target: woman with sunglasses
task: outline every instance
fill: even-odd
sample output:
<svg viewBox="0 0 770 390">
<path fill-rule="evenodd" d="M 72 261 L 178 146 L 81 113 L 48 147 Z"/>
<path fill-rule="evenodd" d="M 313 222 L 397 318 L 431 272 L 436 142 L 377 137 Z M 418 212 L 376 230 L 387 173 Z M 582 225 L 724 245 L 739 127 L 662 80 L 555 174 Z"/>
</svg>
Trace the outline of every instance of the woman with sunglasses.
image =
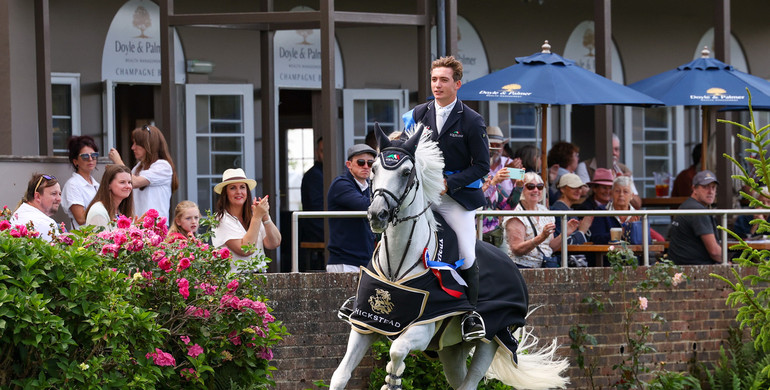
<svg viewBox="0 0 770 390">
<path fill-rule="evenodd" d="M 556 229 L 554 216 L 513 216 L 504 218 L 504 224 L 509 251 L 509 255 L 520 268 L 559 267 L 558 259 L 552 256 L 553 252 L 561 249 L 561 240 L 555 238 L 554 233 Z M 528 210 L 533 211 L 549 211 L 543 204 L 545 187 L 539 175 L 533 172 L 527 172 L 524 176 L 524 186 L 520 200 L 514 211 Z M 567 234 L 570 235 L 578 228 L 579 220 L 569 220 Z"/>
<path fill-rule="evenodd" d="M 137 216 L 143 216 L 150 208 L 158 211 L 160 217 L 165 217 L 168 222 L 171 194 L 178 189 L 178 180 L 174 165 L 164 136 L 156 126 L 145 125 L 133 130 L 131 137 L 133 143 L 131 147 L 137 162 L 132 171 L 132 182 L 134 190 L 134 210 Z M 113 147 L 108 154 L 110 158 L 116 165 L 125 165 L 118 151 Z"/>
<path fill-rule="evenodd" d="M 87 210 L 86 225 L 101 226 L 109 228 L 109 223 L 116 219 L 118 215 L 123 215 L 133 220 L 134 215 L 133 208 L 132 188 L 131 179 L 131 172 L 128 167 L 121 165 L 106 165 L 102 181 L 103 184 L 97 192 L 93 200 L 89 205 Z"/>
<path fill-rule="evenodd" d="M 245 170 L 238 168 L 225 169 L 221 182 L 214 187 L 214 192 L 218 194 L 215 218 L 219 223 L 213 232 L 212 243 L 216 248 L 227 247 L 231 252 L 233 260 L 240 260 L 242 264 L 231 262 L 231 271 L 236 272 L 253 270 L 265 272 L 267 265 L 261 258 L 265 249 L 275 249 L 281 244 L 281 235 L 271 218 L 269 212 L 270 207 L 267 196 L 261 198 L 251 197 L 251 192 L 256 186 L 256 180 L 246 178 Z M 251 246 L 252 249 L 243 250 L 244 246 Z"/>
<path fill-rule="evenodd" d="M 62 205 L 72 224 L 72 229 L 77 229 L 85 224 L 86 220 L 86 207 L 90 204 L 99 188 L 99 182 L 93 178 L 92 174 L 96 167 L 99 154 L 98 147 L 92 137 L 86 135 L 82 136 L 73 136 L 68 140 L 69 160 L 75 170 L 72 176 L 64 185 L 62 189 Z"/>
</svg>

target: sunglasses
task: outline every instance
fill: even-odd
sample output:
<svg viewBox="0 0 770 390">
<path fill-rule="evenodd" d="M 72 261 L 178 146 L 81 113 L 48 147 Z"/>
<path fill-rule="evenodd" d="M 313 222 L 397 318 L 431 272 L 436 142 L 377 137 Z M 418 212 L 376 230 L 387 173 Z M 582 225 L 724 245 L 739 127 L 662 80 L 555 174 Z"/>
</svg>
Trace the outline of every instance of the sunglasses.
<svg viewBox="0 0 770 390">
<path fill-rule="evenodd" d="M 541 183 L 537 184 L 532 183 L 528 183 L 524 185 L 526 189 L 531 191 L 536 189 L 541 190 L 544 188 L 544 184 Z"/>
<path fill-rule="evenodd" d="M 38 180 L 34 190 L 33 189 L 33 193 L 37 192 L 38 189 L 43 179 L 46 179 L 48 181 L 54 180 L 56 179 L 55 176 L 51 176 L 44 174 L 43 174 Z"/>
<path fill-rule="evenodd" d="M 369 160 L 361 159 L 357 159 L 356 162 L 359 167 L 364 167 L 362 166 L 366 165 L 370 168 L 373 166 L 374 160 L 370 159 Z"/>
<path fill-rule="evenodd" d="M 144 125 L 143 124 L 142 129 L 147 131 L 151 133 L 151 129 L 149 125 Z"/>
<path fill-rule="evenodd" d="M 95 153 L 83 153 L 78 156 L 84 160 L 88 160 L 95 159 L 99 157 L 99 153 L 97 152 L 93 152 Z"/>
</svg>

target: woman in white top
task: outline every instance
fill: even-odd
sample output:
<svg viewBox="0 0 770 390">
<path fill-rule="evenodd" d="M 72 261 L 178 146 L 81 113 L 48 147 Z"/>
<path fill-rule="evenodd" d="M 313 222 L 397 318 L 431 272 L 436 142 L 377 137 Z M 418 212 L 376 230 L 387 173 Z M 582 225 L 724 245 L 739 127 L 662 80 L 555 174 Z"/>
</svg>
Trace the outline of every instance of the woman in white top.
<svg viewBox="0 0 770 390">
<path fill-rule="evenodd" d="M 90 204 L 96 193 L 99 187 L 99 182 L 93 178 L 92 173 L 95 169 L 97 164 L 97 159 L 99 155 L 97 146 L 92 137 L 85 135 L 83 136 L 74 136 L 70 138 L 68 143 L 69 153 L 69 159 L 75 170 L 71 177 L 64 185 L 62 189 L 62 205 L 72 224 L 72 228 L 76 229 L 85 224 L 86 218 L 86 207 Z"/>
<path fill-rule="evenodd" d="M 165 217 L 168 222 L 171 194 L 178 189 L 178 180 L 173 161 L 163 134 L 156 126 L 146 125 L 139 128 L 134 129 L 132 133 L 132 144 L 131 148 L 138 163 L 132 169 L 132 182 L 134 189 L 134 211 L 139 216 L 143 216 L 150 208 L 158 211 L 160 217 Z M 109 153 L 110 158 L 116 165 L 125 165 L 120 155 L 116 149 L 112 148 Z"/>
<path fill-rule="evenodd" d="M 107 165 L 102 180 L 103 185 L 99 189 L 87 210 L 86 224 L 91 225 L 107 227 L 119 214 L 134 219 L 131 178 L 131 172 L 128 167 L 121 165 Z"/>
<path fill-rule="evenodd" d="M 239 168 L 226 170 L 223 174 L 223 181 L 215 186 L 214 191 L 219 195 L 216 206 L 216 218 L 220 223 L 214 230 L 212 243 L 216 248 L 225 246 L 231 251 L 233 259 L 251 261 L 264 254 L 263 249 L 276 249 L 281 243 L 281 234 L 270 218 L 268 197 L 259 198 L 255 197 L 251 200 L 250 191 L 256 187 L 256 181 L 245 177 L 245 172 Z M 262 272 L 266 269 L 266 263 L 249 264 Z M 243 246 L 255 245 L 256 249 L 252 251 L 244 251 Z M 231 271 L 236 272 L 238 267 L 231 263 Z"/>
<path fill-rule="evenodd" d="M 538 268 L 544 265 L 544 261 L 552 256 L 553 251 L 561 249 L 561 239 L 554 240 L 555 220 L 553 216 L 514 216 L 505 218 L 503 224 L 505 228 L 509 254 L 520 268 Z M 520 201 L 514 210 L 526 210 L 549 211 L 542 203 L 544 197 L 544 185 L 540 176 L 533 172 L 529 172 L 524 175 L 524 185 Z M 578 226 L 579 220 L 569 220 L 567 235 L 572 234 Z"/>
</svg>

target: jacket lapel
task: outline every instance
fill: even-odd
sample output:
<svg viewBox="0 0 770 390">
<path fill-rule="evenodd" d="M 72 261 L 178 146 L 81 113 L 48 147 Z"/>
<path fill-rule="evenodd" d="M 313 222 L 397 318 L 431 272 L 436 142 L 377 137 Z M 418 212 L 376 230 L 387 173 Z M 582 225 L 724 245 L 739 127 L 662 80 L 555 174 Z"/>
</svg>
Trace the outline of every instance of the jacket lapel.
<svg viewBox="0 0 770 390">
<path fill-rule="evenodd" d="M 463 110 L 463 106 L 462 102 L 458 99 L 452 109 L 452 111 L 446 120 L 442 129 L 438 136 L 439 137 L 443 136 L 448 130 L 456 125 L 460 118 L 462 114 Z M 435 112 L 433 116 L 435 124 Z"/>
</svg>

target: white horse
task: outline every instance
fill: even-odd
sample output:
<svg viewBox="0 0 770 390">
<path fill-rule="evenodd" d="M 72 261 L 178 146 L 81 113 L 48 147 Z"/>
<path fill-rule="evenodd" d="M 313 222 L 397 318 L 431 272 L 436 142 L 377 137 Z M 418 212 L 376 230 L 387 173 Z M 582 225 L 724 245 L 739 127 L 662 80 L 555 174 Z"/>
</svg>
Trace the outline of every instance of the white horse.
<svg viewBox="0 0 770 390">
<path fill-rule="evenodd" d="M 460 299 L 443 292 L 463 287 L 453 271 L 435 272 L 425 267 L 424 252 L 435 257 L 443 243 L 436 233 L 438 224 L 430 209 L 432 204 L 438 204 L 444 186 L 442 154 L 437 145 L 419 123 L 413 135 L 404 143 L 388 140 L 379 126 L 375 125 L 381 152 L 373 166 L 372 199 L 368 214 L 373 232 L 382 232 L 382 239 L 368 268 L 362 269 L 360 281 L 373 280 L 379 284 L 366 293 L 359 284 L 354 313 L 350 318 L 353 328 L 349 337 L 346 353 L 331 379 L 330 389 L 344 389 L 353 371 L 374 342 L 383 335 L 393 338 L 384 390 L 401 390 L 401 379 L 405 367 L 404 360 L 411 351 L 436 351 L 444 367 L 445 376 L 452 387 L 459 390 L 475 389 L 482 377 L 495 378 L 518 389 L 537 389 L 564 388 L 569 380 L 561 375 L 568 367 L 567 360 L 555 358 L 556 340 L 548 347 L 539 350 L 537 339 L 523 327 L 528 300 L 524 282 L 512 261 L 499 250 L 477 245 L 477 257 L 481 271 L 478 309 L 487 325 L 487 339 L 462 342 L 459 317 L 469 309 L 464 293 Z M 408 284 L 425 278 L 445 290 L 429 293 L 431 298 L 444 296 L 445 300 L 461 302 L 459 309 L 426 310 L 427 299 Z M 514 271 L 503 280 L 484 279 L 485 258 L 497 257 L 497 265 Z M 485 292 L 489 288 L 498 289 L 490 305 L 502 319 L 495 324 L 484 314 Z M 514 290 L 517 302 L 505 303 L 494 301 L 503 289 Z M 404 309 L 418 312 L 417 318 L 401 319 L 390 315 L 411 304 L 411 308 Z M 499 347 L 506 343 L 500 339 L 515 340 L 513 350 Z M 473 356 L 470 366 L 466 366 L 466 359 L 471 352 Z M 515 345 L 517 340 L 521 352 L 517 356 Z M 387 285 L 398 291 L 388 291 L 382 285 Z M 425 313 L 431 311 L 433 318 L 425 318 Z M 509 328 L 518 328 L 512 336 Z"/>
</svg>

